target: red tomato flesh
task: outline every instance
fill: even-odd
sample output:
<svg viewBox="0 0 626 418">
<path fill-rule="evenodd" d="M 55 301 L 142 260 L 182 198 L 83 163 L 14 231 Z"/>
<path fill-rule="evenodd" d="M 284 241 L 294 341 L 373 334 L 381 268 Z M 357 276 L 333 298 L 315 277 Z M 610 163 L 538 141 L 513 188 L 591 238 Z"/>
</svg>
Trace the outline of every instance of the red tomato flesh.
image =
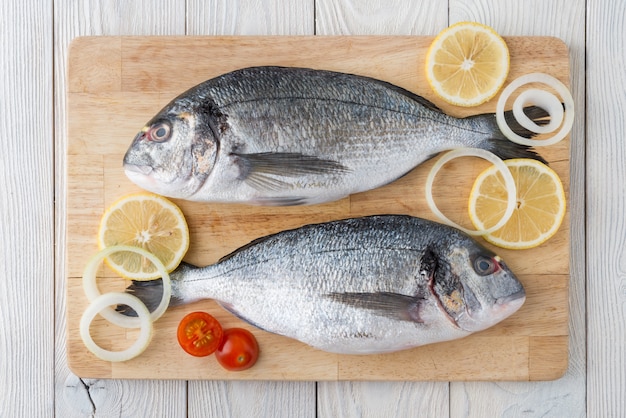
<svg viewBox="0 0 626 418">
<path fill-rule="evenodd" d="M 184 317 L 179 324 L 177 331 L 177 338 L 180 345 L 188 354 L 199 357 L 207 356 L 215 352 L 223 338 L 223 331 L 219 322 L 212 316 L 205 312 L 196 311 L 189 314 Z"/>
<path fill-rule="evenodd" d="M 259 354 L 259 348 L 257 340 L 252 333 L 245 329 L 239 328 L 231 328 L 224 330 L 223 340 L 215 353 L 218 362 L 226 369 L 232 371 L 240 371 L 245 370 L 253 366 L 257 361 Z"/>
</svg>

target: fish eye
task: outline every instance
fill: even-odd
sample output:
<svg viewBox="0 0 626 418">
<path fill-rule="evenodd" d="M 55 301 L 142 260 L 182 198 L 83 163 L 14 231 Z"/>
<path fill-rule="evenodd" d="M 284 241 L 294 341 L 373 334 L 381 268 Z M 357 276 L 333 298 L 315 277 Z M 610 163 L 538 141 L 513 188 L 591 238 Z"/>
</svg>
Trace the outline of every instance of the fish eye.
<svg viewBox="0 0 626 418">
<path fill-rule="evenodd" d="M 498 265 L 496 261 L 492 258 L 484 256 L 478 256 L 474 261 L 474 269 L 479 275 L 484 276 L 492 274 L 497 271 Z"/>
<path fill-rule="evenodd" d="M 150 129 L 148 133 L 150 140 L 156 142 L 163 142 L 169 139 L 171 131 L 171 128 L 169 124 L 165 122 L 161 122 L 153 125 Z"/>
</svg>

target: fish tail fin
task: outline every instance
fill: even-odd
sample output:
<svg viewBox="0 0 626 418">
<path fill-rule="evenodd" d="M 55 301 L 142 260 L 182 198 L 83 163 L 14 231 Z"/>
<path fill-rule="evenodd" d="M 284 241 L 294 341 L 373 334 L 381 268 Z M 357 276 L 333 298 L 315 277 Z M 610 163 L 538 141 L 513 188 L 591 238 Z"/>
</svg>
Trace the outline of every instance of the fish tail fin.
<svg viewBox="0 0 626 418">
<path fill-rule="evenodd" d="M 478 146 L 493 153 L 502 159 L 523 158 L 531 158 L 547 164 L 547 161 L 536 152 L 532 147 L 515 143 L 506 138 L 499 128 L 496 119 L 495 114 L 481 114 L 473 117 L 481 119 L 488 124 L 487 128 L 491 134 Z M 514 113 L 510 110 L 503 113 L 507 124 L 513 132 L 525 138 L 531 138 L 536 134 L 520 125 L 512 114 Z M 524 113 L 534 122 L 538 125 L 544 125 L 548 123 L 550 119 L 545 119 L 550 115 L 543 109 L 536 106 L 530 106 L 523 109 Z"/>
<path fill-rule="evenodd" d="M 152 312 L 159 306 L 163 293 L 163 284 L 162 279 L 158 279 L 145 281 L 139 281 L 133 280 L 130 286 L 127 287 L 126 292 L 135 296 L 143 302 L 150 312 Z M 127 316 L 136 317 L 137 313 L 130 307 L 126 305 L 118 305 L 115 310 Z"/>
<path fill-rule="evenodd" d="M 140 281 L 133 280 L 131 284 L 126 288 L 126 292 L 135 296 L 143 302 L 150 312 L 154 312 L 161 302 L 163 294 L 163 282 L 160 277 L 159 279 Z M 185 272 L 196 267 L 183 262 L 180 266 L 170 273 L 170 277 L 172 282 L 172 294 L 170 300 L 169 307 L 181 305 L 187 302 L 180 298 L 175 289 L 175 284 Z M 131 308 L 125 305 L 118 305 L 115 310 L 127 316 L 137 317 L 137 313 Z"/>
</svg>

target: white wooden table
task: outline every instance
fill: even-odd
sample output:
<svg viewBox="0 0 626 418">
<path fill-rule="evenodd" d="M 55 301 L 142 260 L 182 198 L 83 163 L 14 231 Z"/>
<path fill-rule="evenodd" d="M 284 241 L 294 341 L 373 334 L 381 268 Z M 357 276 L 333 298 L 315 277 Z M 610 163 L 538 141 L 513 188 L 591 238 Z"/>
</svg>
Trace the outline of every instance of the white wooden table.
<svg viewBox="0 0 626 418">
<path fill-rule="evenodd" d="M 626 192 L 626 42 L 626 3 L 621 0 L 469 0 L 301 0 L 164 0 L 144 1 L 104 0 L 5 0 L 0 3 L 0 138 L 4 150 L 0 154 L 0 385 L 0 417 L 73 417 L 94 416 L 155 417 L 160 416 L 309 417 L 362 416 L 487 417 L 491 416 L 626 417 Z M 565 377 L 553 382 L 420 382 L 416 383 L 156 381 L 80 380 L 67 369 L 65 354 L 65 207 L 66 63 L 69 41 L 79 35 L 314 35 L 402 34 L 433 35 L 451 23 L 463 20 L 483 21 L 505 35 L 548 35 L 560 37 L 570 47 L 571 83 L 578 112 L 571 143 L 571 209 L 570 365 Z"/>
</svg>

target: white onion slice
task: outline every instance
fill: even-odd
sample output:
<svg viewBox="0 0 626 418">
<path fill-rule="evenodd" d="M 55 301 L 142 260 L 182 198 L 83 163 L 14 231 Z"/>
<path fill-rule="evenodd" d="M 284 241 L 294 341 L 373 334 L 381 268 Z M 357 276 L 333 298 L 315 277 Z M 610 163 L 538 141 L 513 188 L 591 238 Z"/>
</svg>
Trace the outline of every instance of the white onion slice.
<svg viewBox="0 0 626 418">
<path fill-rule="evenodd" d="M 545 146 L 552 145 L 564 139 L 571 130 L 574 119 L 574 103 L 573 98 L 568 88 L 561 82 L 557 79 L 545 73 L 531 73 L 519 77 L 511 82 L 501 93 L 496 106 L 496 120 L 499 127 L 502 132 L 509 140 L 523 145 L 532 146 Z M 556 134 L 549 138 L 544 140 L 536 140 L 522 137 L 513 132 L 506 122 L 504 115 L 504 108 L 507 100 L 514 90 L 528 83 L 540 83 L 553 88 L 561 97 L 565 106 L 565 117 L 560 130 Z M 544 108 L 551 116 L 557 118 L 558 114 L 551 114 L 556 112 L 551 104 L 545 108 L 539 103 L 534 103 L 538 106 Z M 545 97 L 534 98 L 532 93 L 523 96 L 523 100 L 530 102 L 535 100 L 542 101 Z M 521 124 L 526 128 L 537 133 L 544 133 L 528 127 L 533 125 L 537 126 L 533 121 L 530 126 Z M 514 115 L 519 122 L 517 117 L 514 109 Z M 523 107 L 519 103 L 516 107 Z M 554 96 L 552 93 L 546 92 L 548 94 Z M 519 109 L 518 114 L 523 112 Z M 547 125 L 552 126 L 552 122 Z"/>
<path fill-rule="evenodd" d="M 563 121 L 564 115 L 564 109 L 559 99 L 553 94 L 545 90 L 537 89 L 529 89 L 522 92 L 514 102 L 513 107 L 513 115 L 519 124 L 529 130 L 535 133 L 545 134 L 553 132 L 560 126 Z M 550 118 L 549 122 L 545 125 L 539 125 L 533 121 L 524 113 L 523 108 L 529 105 L 534 105 L 543 109 L 549 114 Z"/>
<path fill-rule="evenodd" d="M 80 321 L 80 335 L 86 347 L 95 355 L 99 358 L 106 361 L 115 362 L 127 361 L 141 354 L 147 347 L 151 340 L 153 332 L 153 326 L 148 309 L 138 298 L 128 293 L 116 292 L 108 292 L 93 299 L 93 300 L 84 312 Z M 140 332 L 136 341 L 127 349 L 120 351 L 112 351 L 104 349 L 97 345 L 90 334 L 90 324 L 98 313 L 102 313 L 106 309 L 111 309 L 110 306 L 119 304 L 127 305 L 137 312 L 140 326 Z"/>
<path fill-rule="evenodd" d="M 139 247 L 118 245 L 120 246 L 111 246 L 104 249 L 95 254 L 88 262 L 83 273 L 83 287 L 86 295 L 91 302 L 101 295 L 97 286 L 96 279 L 97 270 L 101 262 L 109 255 L 117 252 L 126 251 L 134 252 L 146 258 L 152 262 L 162 276 L 163 288 L 163 295 L 160 303 L 156 309 L 150 315 L 151 320 L 155 321 L 163 315 L 169 305 L 171 294 L 171 284 L 170 277 L 163 264 L 156 256 L 145 250 Z M 122 314 L 109 307 L 101 310 L 101 315 L 114 324 L 121 327 L 128 328 L 136 328 L 140 326 L 140 320 L 136 317 L 130 317 Z"/>
<path fill-rule="evenodd" d="M 516 206 L 516 188 L 515 183 L 510 171 L 503 161 L 491 152 L 482 149 L 466 148 L 459 148 L 446 153 L 434 164 L 427 177 L 425 189 L 427 203 L 432 211 L 441 221 L 462 231 L 470 235 L 484 235 L 496 231 L 505 225 L 512 215 Z M 439 170 L 449 161 L 453 159 L 466 156 L 472 156 L 481 158 L 490 162 L 496 166 L 503 176 L 506 188 L 508 192 L 506 209 L 502 218 L 493 226 L 484 230 L 469 230 L 453 222 L 442 213 L 435 204 L 432 192 L 432 188 L 435 177 Z"/>
</svg>

